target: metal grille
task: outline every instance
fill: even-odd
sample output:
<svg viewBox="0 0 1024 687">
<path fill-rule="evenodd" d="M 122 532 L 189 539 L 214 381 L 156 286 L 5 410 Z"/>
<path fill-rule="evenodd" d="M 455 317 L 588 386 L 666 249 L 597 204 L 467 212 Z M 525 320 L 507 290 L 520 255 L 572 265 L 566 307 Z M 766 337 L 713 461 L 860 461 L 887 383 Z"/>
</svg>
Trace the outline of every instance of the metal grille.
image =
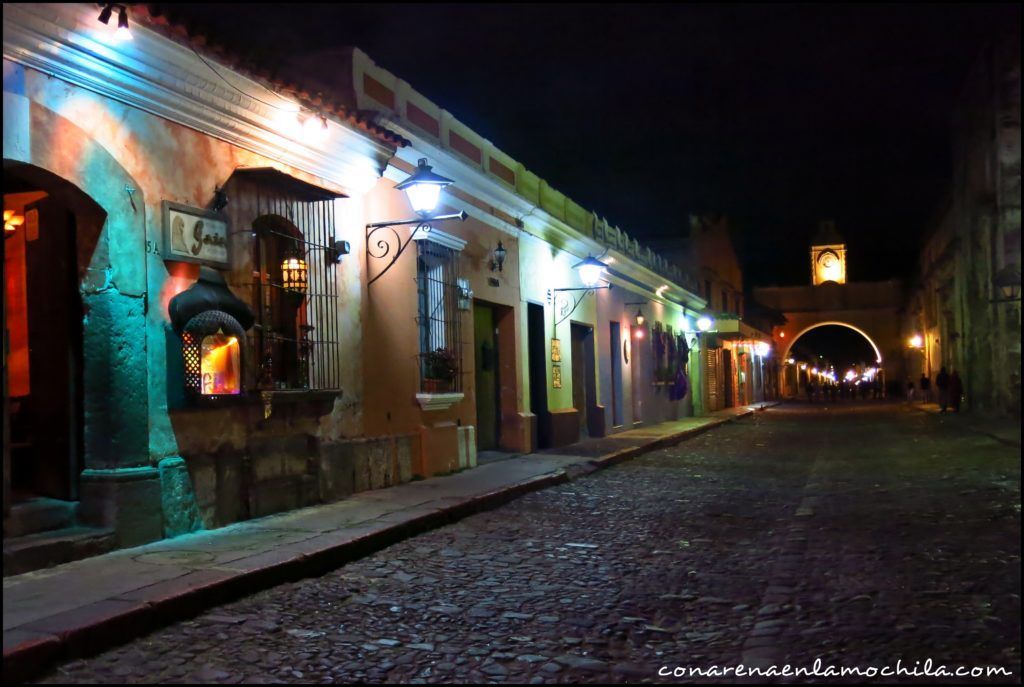
<svg viewBox="0 0 1024 687">
<path fill-rule="evenodd" d="M 458 251 L 427 240 L 417 240 L 417 264 L 418 322 L 420 345 L 420 367 L 421 391 L 447 391 L 458 392 L 462 390 L 461 370 L 462 348 L 461 317 L 458 309 L 460 292 L 459 277 Z M 426 380 L 437 377 L 435 366 L 438 354 L 447 355 L 453 358 L 456 371 L 448 389 L 427 388 Z"/>
<path fill-rule="evenodd" d="M 233 184 L 231 211 L 234 226 L 251 228 L 251 297 L 256 319 L 253 336 L 248 337 L 250 346 L 248 359 L 256 362 L 255 370 L 249 369 L 255 387 L 265 389 L 340 389 L 340 307 L 337 265 L 334 260 L 335 218 L 333 197 L 314 197 L 302 188 L 278 188 L 272 184 L 244 180 Z M 283 285 L 282 262 L 286 256 L 301 257 L 307 265 L 307 286 L 304 294 L 288 289 Z"/>
</svg>

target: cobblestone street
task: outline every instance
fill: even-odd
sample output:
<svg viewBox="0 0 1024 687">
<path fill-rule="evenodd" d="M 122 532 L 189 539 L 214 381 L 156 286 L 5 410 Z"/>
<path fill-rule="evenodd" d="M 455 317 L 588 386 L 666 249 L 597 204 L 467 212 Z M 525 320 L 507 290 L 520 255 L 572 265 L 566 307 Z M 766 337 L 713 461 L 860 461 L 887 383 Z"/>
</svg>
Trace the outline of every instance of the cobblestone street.
<svg viewBox="0 0 1024 687">
<path fill-rule="evenodd" d="M 43 682 L 604 682 L 732 681 L 736 678 L 658 677 L 659 669 L 767 664 L 879 667 L 902 665 L 999 666 L 1014 673 L 995 682 L 1020 680 L 1020 450 L 959 427 L 960 417 L 936 416 L 881 402 L 835 406 L 792 404 L 777 407 L 672 446 L 400 543 L 324 576 L 275 588 L 217 608 L 95 657 L 64 664 L 45 676 Z"/>
</svg>

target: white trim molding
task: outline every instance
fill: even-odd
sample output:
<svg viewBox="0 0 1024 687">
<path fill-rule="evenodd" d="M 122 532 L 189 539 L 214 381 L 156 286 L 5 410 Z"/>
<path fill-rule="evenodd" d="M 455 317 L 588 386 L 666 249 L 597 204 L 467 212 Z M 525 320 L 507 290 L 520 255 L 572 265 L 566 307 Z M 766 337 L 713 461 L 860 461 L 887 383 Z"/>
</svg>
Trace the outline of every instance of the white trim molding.
<svg viewBox="0 0 1024 687">
<path fill-rule="evenodd" d="M 310 146 L 284 129 L 282 117 L 296 120 L 301 109 L 299 104 L 263 85 L 138 24 L 132 25 L 132 41 L 113 42 L 105 38 L 109 29 L 98 22 L 96 5 L 85 3 L 5 3 L 3 15 L 3 58 L 52 76 L 105 97 L 193 129 L 338 185 L 350 195 L 366 193 L 374 186 L 395 150 L 369 134 L 327 115 L 327 143 Z"/>
<path fill-rule="evenodd" d="M 462 251 L 467 242 L 459 237 L 447 233 L 434 227 L 425 228 L 421 227 L 417 227 L 413 232 L 412 240 L 419 241 L 429 241 L 451 249 L 457 251 Z"/>
<path fill-rule="evenodd" d="M 416 400 L 424 411 L 441 410 L 445 410 L 457 403 L 462 401 L 464 397 L 464 393 L 448 393 L 438 394 L 416 393 Z"/>
</svg>

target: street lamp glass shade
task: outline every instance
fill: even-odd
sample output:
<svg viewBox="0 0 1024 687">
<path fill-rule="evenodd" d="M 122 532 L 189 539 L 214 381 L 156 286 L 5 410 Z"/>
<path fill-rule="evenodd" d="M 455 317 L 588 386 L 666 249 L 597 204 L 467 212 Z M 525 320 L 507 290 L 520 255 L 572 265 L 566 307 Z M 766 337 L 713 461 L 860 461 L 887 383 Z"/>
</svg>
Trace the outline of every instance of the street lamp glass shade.
<svg viewBox="0 0 1024 687">
<path fill-rule="evenodd" d="M 713 319 L 707 316 L 702 316 L 696 320 L 696 324 L 699 331 L 705 332 L 711 329 L 713 325 Z"/>
<path fill-rule="evenodd" d="M 418 162 L 417 170 L 407 179 L 395 186 L 397 189 L 405 192 L 414 211 L 421 215 L 427 215 L 433 212 L 437 206 L 440 196 L 441 189 L 451 184 L 452 180 L 448 179 L 433 172 L 431 167 L 427 163 L 427 158 L 421 158 Z"/>
<path fill-rule="evenodd" d="M 572 267 L 578 270 L 581 280 L 586 287 L 596 287 L 599 283 L 607 266 L 605 263 L 591 256 L 586 258 Z"/>
</svg>

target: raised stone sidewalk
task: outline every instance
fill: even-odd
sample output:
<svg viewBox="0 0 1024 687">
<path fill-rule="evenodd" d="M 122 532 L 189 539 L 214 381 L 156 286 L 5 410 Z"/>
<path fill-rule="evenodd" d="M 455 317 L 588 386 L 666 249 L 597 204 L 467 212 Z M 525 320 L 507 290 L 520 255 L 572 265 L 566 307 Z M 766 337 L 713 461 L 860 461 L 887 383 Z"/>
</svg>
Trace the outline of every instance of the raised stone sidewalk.
<svg viewBox="0 0 1024 687">
<path fill-rule="evenodd" d="M 321 574 L 395 542 L 511 500 L 520 495 L 566 481 L 657 448 L 670 445 L 773 404 L 760 404 L 716 412 L 708 416 L 658 424 L 553 450 L 495 461 L 468 471 L 356 494 L 342 501 L 269 516 L 214 530 L 200 532 L 3 579 L 4 682 L 23 681 L 59 660 L 88 655 L 225 602 L 291 580 Z"/>
<path fill-rule="evenodd" d="M 987 435 L 1002 443 L 1021 448 L 1021 425 L 1019 421 L 1008 418 L 990 417 L 983 414 L 966 412 L 956 413 L 951 410 L 942 415 L 939 403 L 925 403 L 916 402 L 908 404 L 911 408 L 941 416 L 942 421 L 955 424 L 971 431 Z"/>
</svg>

